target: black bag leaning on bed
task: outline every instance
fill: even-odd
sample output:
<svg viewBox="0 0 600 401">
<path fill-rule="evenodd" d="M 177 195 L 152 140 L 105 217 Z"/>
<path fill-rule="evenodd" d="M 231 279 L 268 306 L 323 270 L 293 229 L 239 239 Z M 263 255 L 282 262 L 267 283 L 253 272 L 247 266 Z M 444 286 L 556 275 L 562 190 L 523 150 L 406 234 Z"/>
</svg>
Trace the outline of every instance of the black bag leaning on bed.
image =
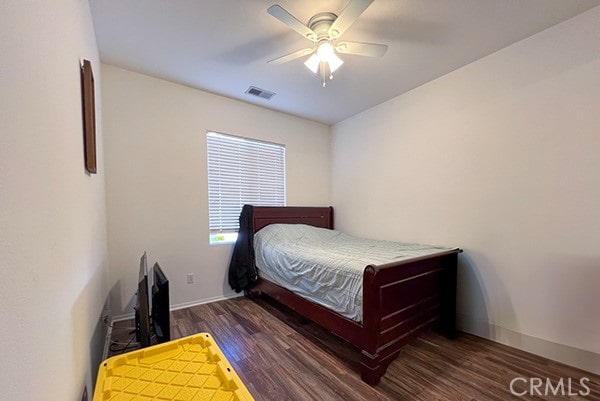
<svg viewBox="0 0 600 401">
<path fill-rule="evenodd" d="M 239 230 L 237 239 L 233 251 L 229 267 L 229 284 L 234 291 L 238 293 L 244 290 L 250 289 L 257 282 L 257 273 L 255 265 L 255 259 L 253 243 L 253 207 L 250 205 L 244 205 L 239 218 Z"/>
</svg>

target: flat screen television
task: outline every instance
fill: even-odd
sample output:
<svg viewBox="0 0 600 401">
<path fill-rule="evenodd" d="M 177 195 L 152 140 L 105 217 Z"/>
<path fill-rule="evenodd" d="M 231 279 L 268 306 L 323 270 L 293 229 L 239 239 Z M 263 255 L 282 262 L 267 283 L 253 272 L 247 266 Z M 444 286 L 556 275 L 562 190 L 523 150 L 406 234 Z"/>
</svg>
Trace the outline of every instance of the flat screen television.
<svg viewBox="0 0 600 401">
<path fill-rule="evenodd" d="M 147 256 L 145 251 L 140 260 L 140 266 L 138 280 L 138 285 L 135 312 L 135 326 L 136 338 L 141 347 L 146 347 L 151 345 L 151 324 L 150 320 L 149 287 L 148 279 Z"/>
<path fill-rule="evenodd" d="M 152 305 L 152 322 L 157 341 L 159 343 L 170 341 L 170 311 L 169 288 L 169 281 L 158 263 L 155 263 L 153 267 Z"/>
</svg>

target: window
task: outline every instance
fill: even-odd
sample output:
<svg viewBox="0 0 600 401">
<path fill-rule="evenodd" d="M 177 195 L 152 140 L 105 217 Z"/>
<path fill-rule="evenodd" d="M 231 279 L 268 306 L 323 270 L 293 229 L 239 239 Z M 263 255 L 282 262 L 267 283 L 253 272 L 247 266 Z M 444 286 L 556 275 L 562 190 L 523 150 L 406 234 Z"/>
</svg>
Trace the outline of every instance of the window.
<svg viewBox="0 0 600 401">
<path fill-rule="evenodd" d="M 207 132 L 207 140 L 209 215 L 210 243 L 214 244 L 235 242 L 239 226 L 239 215 L 244 204 L 250 204 L 258 206 L 285 206 L 285 146 L 276 144 L 212 132 Z"/>
</svg>

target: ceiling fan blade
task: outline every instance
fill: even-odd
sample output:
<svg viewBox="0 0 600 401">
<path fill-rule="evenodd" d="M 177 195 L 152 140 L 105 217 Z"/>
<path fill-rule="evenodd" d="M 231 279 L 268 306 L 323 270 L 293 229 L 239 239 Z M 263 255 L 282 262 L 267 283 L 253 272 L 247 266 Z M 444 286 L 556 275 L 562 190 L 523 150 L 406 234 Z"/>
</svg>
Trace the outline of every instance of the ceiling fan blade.
<svg viewBox="0 0 600 401">
<path fill-rule="evenodd" d="M 336 46 L 336 50 L 340 53 L 350 54 L 371 57 L 382 57 L 386 52 L 388 48 L 387 45 L 368 43 L 345 41 L 340 43 Z"/>
<path fill-rule="evenodd" d="M 302 23 L 291 14 L 280 6 L 278 5 L 273 5 L 267 9 L 268 13 L 282 22 L 306 38 L 313 41 L 317 39 L 316 33 L 308 27 Z"/>
<path fill-rule="evenodd" d="M 375 0 L 350 0 L 344 9 L 338 17 L 333 23 L 329 30 L 329 34 L 331 38 L 336 39 L 340 37 L 358 18 L 370 5 Z"/>
<path fill-rule="evenodd" d="M 279 64 L 285 63 L 301 57 L 309 55 L 315 51 L 315 49 L 313 48 L 304 48 L 275 59 L 268 61 L 268 63 Z"/>
</svg>

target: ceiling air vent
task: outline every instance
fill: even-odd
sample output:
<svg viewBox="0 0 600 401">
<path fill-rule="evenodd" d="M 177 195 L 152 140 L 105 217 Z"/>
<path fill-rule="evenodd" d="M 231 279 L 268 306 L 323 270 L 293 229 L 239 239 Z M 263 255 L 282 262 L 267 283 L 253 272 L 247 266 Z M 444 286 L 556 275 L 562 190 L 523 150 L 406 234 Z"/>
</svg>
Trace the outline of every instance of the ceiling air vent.
<svg viewBox="0 0 600 401">
<path fill-rule="evenodd" d="M 248 94 L 268 100 L 270 100 L 272 96 L 276 95 L 275 94 L 275 93 L 259 88 L 251 86 L 246 90 L 246 92 L 244 93 Z"/>
</svg>

